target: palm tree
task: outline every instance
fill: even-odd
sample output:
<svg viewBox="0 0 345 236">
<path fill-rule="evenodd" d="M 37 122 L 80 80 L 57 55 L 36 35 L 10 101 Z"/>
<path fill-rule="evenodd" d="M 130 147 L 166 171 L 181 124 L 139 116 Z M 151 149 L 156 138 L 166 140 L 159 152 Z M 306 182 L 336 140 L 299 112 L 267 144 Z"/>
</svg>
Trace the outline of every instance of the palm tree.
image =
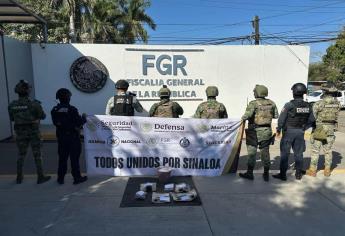
<svg viewBox="0 0 345 236">
<path fill-rule="evenodd" d="M 141 40 L 147 44 L 148 36 L 146 29 L 144 28 L 144 24 L 147 24 L 150 28 L 154 30 L 156 29 L 156 25 L 151 17 L 147 15 L 145 11 L 151 4 L 149 0 L 119 0 L 120 11 L 120 15 L 117 16 L 118 25 L 118 29 L 122 38 L 121 43 L 132 44 L 137 40 Z"/>
</svg>

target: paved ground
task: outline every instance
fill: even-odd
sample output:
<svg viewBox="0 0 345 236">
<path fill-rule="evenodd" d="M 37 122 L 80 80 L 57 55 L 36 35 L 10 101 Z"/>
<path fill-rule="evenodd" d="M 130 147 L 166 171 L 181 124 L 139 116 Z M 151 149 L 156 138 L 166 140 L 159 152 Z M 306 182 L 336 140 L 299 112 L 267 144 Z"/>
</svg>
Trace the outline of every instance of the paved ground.
<svg viewBox="0 0 345 236">
<path fill-rule="evenodd" d="M 0 235 L 8 236 L 15 235 L 93 235 L 197 235 L 270 235 L 309 235 L 313 236 L 324 235 L 341 236 L 345 235 L 345 174 L 335 174 L 329 178 L 325 178 L 320 171 L 318 178 L 304 177 L 300 182 L 289 176 L 289 182 L 282 182 L 274 180 L 268 183 L 263 182 L 260 174 L 257 174 L 254 182 L 247 181 L 230 174 L 219 177 L 193 177 L 202 200 L 202 206 L 184 207 L 119 208 L 120 203 L 127 179 L 118 177 L 110 178 L 94 177 L 87 182 L 78 186 L 73 186 L 70 178 L 64 186 L 58 186 L 54 180 L 42 185 L 35 185 L 35 177 L 27 177 L 22 185 L 15 185 L 12 177 L 0 176 Z"/>
<path fill-rule="evenodd" d="M 27 158 L 25 169 L 26 174 L 23 185 L 15 185 L 14 180 L 16 152 L 15 144 L 11 142 L 0 143 L 0 235 L 8 236 L 15 235 L 93 235 L 211 235 L 282 235 L 309 235 L 313 236 L 324 235 L 341 236 L 345 235 L 345 162 L 343 158 L 345 151 L 345 132 L 338 132 L 333 154 L 334 171 L 331 177 L 325 178 L 320 170 L 317 178 L 306 176 L 300 181 L 296 181 L 290 170 L 288 182 L 283 182 L 273 179 L 268 183 L 264 182 L 261 177 L 262 167 L 261 162 L 257 161 L 255 182 L 246 181 L 233 174 L 217 177 L 193 177 L 202 200 L 202 206 L 182 207 L 120 208 L 120 203 L 127 179 L 122 177 L 90 177 L 88 182 L 76 186 L 72 185 L 72 178 L 68 177 L 65 185 L 61 186 L 55 182 L 56 176 L 53 176 L 53 180 L 41 185 L 36 184 L 34 164 L 31 154 Z M 43 144 L 44 164 L 47 173 L 56 173 L 57 157 L 57 148 L 54 140 Z M 279 140 L 271 149 L 272 169 L 277 170 L 279 162 Z M 241 151 L 239 169 L 245 169 L 247 157 L 246 148 L 243 144 Z M 308 166 L 310 159 L 310 146 L 308 142 L 305 157 L 305 166 Z M 338 125 L 345 129 L 345 122 Z M 292 157 L 289 163 L 293 166 Z M 83 171 L 85 166 L 82 158 Z M 319 168 L 323 167 L 321 162 Z"/>
</svg>

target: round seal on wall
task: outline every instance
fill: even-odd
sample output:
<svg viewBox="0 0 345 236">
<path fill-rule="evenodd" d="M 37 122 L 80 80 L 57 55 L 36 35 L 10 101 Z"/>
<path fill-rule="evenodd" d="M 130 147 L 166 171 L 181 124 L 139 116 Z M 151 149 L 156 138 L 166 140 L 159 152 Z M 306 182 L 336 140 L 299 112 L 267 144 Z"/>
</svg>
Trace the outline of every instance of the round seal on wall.
<svg viewBox="0 0 345 236">
<path fill-rule="evenodd" d="M 102 89 L 105 85 L 109 74 L 107 68 L 97 59 L 93 57 L 87 56 L 83 56 L 74 61 L 70 68 L 70 78 L 74 86 L 79 90 L 83 92 L 89 93 L 93 93 L 98 91 Z"/>
</svg>

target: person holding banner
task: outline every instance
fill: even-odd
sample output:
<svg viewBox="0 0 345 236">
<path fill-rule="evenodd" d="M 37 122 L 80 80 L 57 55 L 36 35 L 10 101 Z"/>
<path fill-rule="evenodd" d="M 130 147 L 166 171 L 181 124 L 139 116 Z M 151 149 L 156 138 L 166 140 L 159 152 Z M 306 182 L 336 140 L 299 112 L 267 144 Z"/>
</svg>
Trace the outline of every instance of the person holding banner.
<svg viewBox="0 0 345 236">
<path fill-rule="evenodd" d="M 260 157 L 262 161 L 264 166 L 264 170 L 263 177 L 264 181 L 269 181 L 270 156 L 269 151 L 269 145 L 274 143 L 275 135 L 272 135 L 272 131 L 271 124 L 273 118 L 278 118 L 278 110 L 275 103 L 269 99 L 264 98 L 268 95 L 268 89 L 263 85 L 256 85 L 254 89 L 254 95 L 256 99 L 250 102 L 247 107 L 245 113 L 242 117 L 242 121 L 249 120 L 248 129 L 245 130 L 246 136 L 246 141 L 248 153 L 248 164 L 247 172 L 238 174 L 239 176 L 246 179 L 253 180 L 254 178 L 253 172 L 256 162 L 256 157 L 257 149 L 259 146 L 260 152 Z"/>
<path fill-rule="evenodd" d="M 159 94 L 161 101 L 158 103 L 153 104 L 149 112 L 149 116 L 152 117 L 160 117 L 173 118 L 177 118 L 184 113 L 183 108 L 176 102 L 170 101 L 170 98 L 171 92 L 167 87 L 166 85 L 162 85 L 164 86 L 159 90 Z"/>
<path fill-rule="evenodd" d="M 216 97 L 219 95 L 218 88 L 215 86 L 208 86 L 206 89 L 207 101 L 200 104 L 197 109 L 194 115 L 194 118 L 213 119 L 217 119 L 228 118 L 227 110 L 223 104 L 216 101 Z"/>
<path fill-rule="evenodd" d="M 303 95 L 307 93 L 307 87 L 302 83 L 296 83 L 291 88 L 293 95 L 294 99 L 284 105 L 284 107 L 281 112 L 278 120 L 277 133 L 279 137 L 281 132 L 283 129 L 283 135 L 280 144 L 280 151 L 281 155 L 280 166 L 280 173 L 273 175 L 273 177 L 281 180 L 286 182 L 287 178 L 286 174 L 288 167 L 288 160 L 290 153 L 291 147 L 294 153 L 296 171 L 295 173 L 295 177 L 298 181 L 302 178 L 303 174 L 303 153 L 306 148 L 304 137 L 304 131 L 312 126 L 314 122 L 314 117 L 312 111 L 312 106 L 307 102 L 303 101 Z"/>
<path fill-rule="evenodd" d="M 136 99 L 135 94 L 128 92 L 129 83 L 125 80 L 118 80 L 115 85 L 115 87 L 117 91 L 116 95 L 110 98 L 107 103 L 106 108 L 105 114 L 107 115 L 124 116 L 134 116 L 134 109 L 138 112 L 143 112 L 143 108 L 139 101 Z"/>
<path fill-rule="evenodd" d="M 79 163 L 79 159 L 81 152 L 80 130 L 82 125 L 86 123 L 86 113 L 80 116 L 77 108 L 70 105 L 70 99 L 72 95 L 68 89 L 64 88 L 60 88 L 56 93 L 56 98 L 61 102 L 57 105 L 51 110 L 51 115 L 53 123 L 56 127 L 56 133 L 58 144 L 58 153 L 59 157 L 57 182 L 60 184 L 64 184 L 64 178 L 66 174 L 67 170 L 67 163 L 69 156 L 71 163 L 71 173 L 74 180 L 73 184 L 78 184 L 86 181 L 88 176 L 81 176 Z"/>
</svg>

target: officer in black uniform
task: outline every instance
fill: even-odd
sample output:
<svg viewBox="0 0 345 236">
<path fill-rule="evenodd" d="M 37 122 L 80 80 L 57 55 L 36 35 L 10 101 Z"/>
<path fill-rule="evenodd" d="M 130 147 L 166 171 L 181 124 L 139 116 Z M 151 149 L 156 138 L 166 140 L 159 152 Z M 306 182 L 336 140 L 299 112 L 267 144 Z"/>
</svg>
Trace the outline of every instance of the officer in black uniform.
<svg viewBox="0 0 345 236">
<path fill-rule="evenodd" d="M 138 112 L 143 112 L 143 108 L 139 101 L 136 99 L 135 94 L 128 92 L 129 83 L 125 80 L 118 80 L 115 85 L 117 92 L 115 96 L 111 97 L 108 101 L 105 114 L 107 115 L 124 116 L 134 116 L 134 109 Z"/>
<path fill-rule="evenodd" d="M 80 130 L 83 124 L 86 123 L 86 116 L 84 113 L 81 117 L 76 107 L 70 105 L 71 92 L 65 88 L 60 88 L 56 94 L 56 99 L 59 99 L 60 103 L 52 109 L 51 114 L 53 123 L 56 127 L 56 134 L 58 142 L 58 152 L 59 158 L 58 171 L 58 175 L 57 182 L 60 184 L 64 184 L 64 178 L 67 171 L 67 164 L 68 158 L 70 155 L 71 167 L 71 173 L 74 179 L 73 184 L 78 184 L 86 181 L 88 176 L 81 176 L 79 164 L 79 158 L 81 153 Z"/>
<path fill-rule="evenodd" d="M 307 87 L 302 83 L 297 83 L 292 86 L 291 90 L 292 90 L 294 99 L 287 103 L 282 110 L 278 120 L 277 133 L 279 137 L 282 130 L 283 134 L 280 144 L 281 159 L 280 164 L 280 172 L 272 177 L 285 181 L 287 180 L 286 172 L 288 168 L 288 158 L 290 154 L 290 149 L 292 148 L 294 154 L 296 171 L 295 176 L 297 180 L 301 180 L 303 173 L 303 153 L 306 148 L 304 137 L 304 133 L 306 129 L 310 128 L 314 123 L 314 118 L 311 105 L 303 100 L 303 95 L 307 93 Z"/>
</svg>

